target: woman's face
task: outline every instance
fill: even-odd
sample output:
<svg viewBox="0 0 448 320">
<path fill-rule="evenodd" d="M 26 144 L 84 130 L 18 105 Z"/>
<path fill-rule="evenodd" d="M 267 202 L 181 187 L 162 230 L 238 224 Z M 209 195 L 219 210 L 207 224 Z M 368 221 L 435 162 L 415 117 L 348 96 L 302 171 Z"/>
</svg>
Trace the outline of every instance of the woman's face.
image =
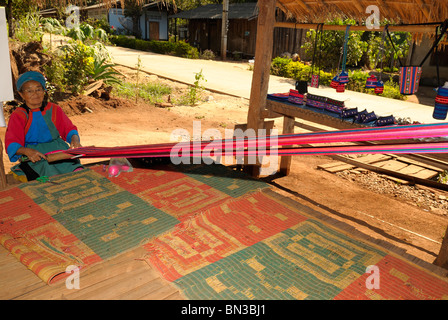
<svg viewBox="0 0 448 320">
<path fill-rule="evenodd" d="M 39 82 L 31 80 L 23 84 L 21 89 L 19 93 L 21 97 L 25 100 L 26 105 L 30 108 L 33 109 L 41 107 L 44 98 L 44 94 L 45 92 L 42 86 Z"/>
</svg>

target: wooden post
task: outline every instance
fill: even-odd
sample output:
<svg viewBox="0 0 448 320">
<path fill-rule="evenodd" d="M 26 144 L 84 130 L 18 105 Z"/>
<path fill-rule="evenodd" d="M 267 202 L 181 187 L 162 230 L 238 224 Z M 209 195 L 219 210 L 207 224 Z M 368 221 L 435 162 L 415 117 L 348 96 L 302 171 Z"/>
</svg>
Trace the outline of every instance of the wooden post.
<svg viewBox="0 0 448 320">
<path fill-rule="evenodd" d="M 228 23 L 228 22 L 229 0 L 223 0 L 222 22 L 221 39 L 221 54 L 222 60 L 226 60 L 227 44 Z M 210 37 L 210 32 L 209 34 L 209 39 Z"/>
<path fill-rule="evenodd" d="M 5 171 L 3 160 L 3 145 L 1 139 L 0 140 L 0 190 L 2 190 L 6 188 L 7 187 L 7 183 Z"/>
<path fill-rule="evenodd" d="M 262 114 L 266 106 L 266 102 L 268 89 L 273 46 L 273 35 L 275 19 L 276 0 L 258 0 L 259 13 L 258 16 L 255 58 L 250 97 L 247 121 L 247 128 L 255 130 L 257 135 L 258 129 L 262 129 L 264 121 Z M 258 177 L 260 165 L 257 164 L 245 167 L 245 171 Z"/>
<path fill-rule="evenodd" d="M 287 134 L 294 133 L 295 119 L 295 117 L 285 116 L 284 115 L 283 124 L 283 134 Z M 291 163 L 292 159 L 291 156 L 283 156 L 281 157 L 280 166 L 280 173 L 284 174 L 285 175 L 289 175 L 290 171 Z M 283 146 L 283 148 L 290 147 L 288 146 Z"/>
<path fill-rule="evenodd" d="M 443 268 L 448 269 L 448 229 L 447 227 L 444 238 L 442 242 L 441 248 L 437 257 L 435 261 L 434 260 L 434 264 Z"/>
</svg>

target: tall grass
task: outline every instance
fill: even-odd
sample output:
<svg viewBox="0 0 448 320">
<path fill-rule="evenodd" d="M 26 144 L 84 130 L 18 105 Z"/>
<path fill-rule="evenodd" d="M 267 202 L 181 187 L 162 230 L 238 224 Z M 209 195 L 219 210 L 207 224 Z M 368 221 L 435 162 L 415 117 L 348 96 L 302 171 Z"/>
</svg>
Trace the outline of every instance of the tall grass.
<svg viewBox="0 0 448 320">
<path fill-rule="evenodd" d="M 131 99 L 135 100 L 137 91 L 138 93 L 138 97 L 149 103 L 163 102 L 163 97 L 167 95 L 171 94 L 172 90 L 169 86 L 162 84 L 156 83 L 152 83 L 138 84 L 140 90 L 137 90 L 137 84 L 128 82 L 124 82 L 120 84 L 113 84 L 114 92 L 116 95 L 124 98 Z"/>
</svg>

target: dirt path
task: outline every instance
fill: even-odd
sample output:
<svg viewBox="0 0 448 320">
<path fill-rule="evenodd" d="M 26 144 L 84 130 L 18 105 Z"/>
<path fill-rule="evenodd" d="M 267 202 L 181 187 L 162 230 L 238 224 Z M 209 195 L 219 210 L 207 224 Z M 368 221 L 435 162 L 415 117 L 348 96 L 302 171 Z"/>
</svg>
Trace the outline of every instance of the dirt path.
<svg viewBox="0 0 448 320">
<path fill-rule="evenodd" d="M 374 192 L 354 181 L 348 180 L 333 174 L 317 169 L 318 165 L 334 161 L 328 156 L 303 156 L 293 158 L 291 175 L 273 180 L 274 185 L 280 193 L 323 213 L 345 222 L 374 237 L 388 241 L 402 248 L 411 254 L 432 263 L 438 254 L 443 236 L 448 224 L 448 217 L 444 211 L 433 210 L 419 203 L 406 201 L 401 197 Z M 225 129 L 232 129 L 236 123 L 246 123 L 248 103 L 246 99 L 237 98 L 206 92 L 202 97 L 209 100 L 196 106 L 174 106 L 170 108 L 158 108 L 152 105 L 128 100 L 113 99 L 107 103 L 99 104 L 96 99 L 86 97 L 77 99 L 77 105 L 88 105 L 92 112 L 79 113 L 75 111 L 69 116 L 78 127 L 83 145 L 110 146 L 147 144 L 173 141 L 170 137 L 174 129 L 184 129 L 192 134 L 194 121 L 201 126 L 202 132 L 210 128 L 216 129 L 224 136 Z M 173 96 L 186 91 L 185 85 L 159 79 L 155 81 L 167 82 L 174 87 Z M 135 71 L 122 68 L 120 70 L 127 75 L 127 80 L 132 81 Z M 69 102 L 61 102 L 65 110 L 71 111 Z M 7 172 L 11 166 L 5 154 L 4 159 Z M 4 128 L 0 128 L 0 136 L 4 142 Z M 145 81 L 154 81 L 154 76 L 147 76 Z M 276 120 L 276 127 L 280 130 L 280 120 Z M 448 194 L 439 192 L 436 196 Z M 412 191 L 419 193 L 418 189 Z M 301 132 L 297 127 L 296 132 Z"/>
</svg>

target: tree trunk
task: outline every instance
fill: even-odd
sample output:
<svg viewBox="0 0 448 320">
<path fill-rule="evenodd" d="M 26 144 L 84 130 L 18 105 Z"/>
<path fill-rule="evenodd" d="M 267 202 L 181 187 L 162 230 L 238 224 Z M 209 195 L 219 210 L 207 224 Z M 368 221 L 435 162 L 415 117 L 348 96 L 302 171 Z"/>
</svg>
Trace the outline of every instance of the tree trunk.
<svg viewBox="0 0 448 320">
<path fill-rule="evenodd" d="M 6 16 L 8 21 L 8 31 L 9 35 L 8 36 L 12 38 L 12 36 L 13 38 L 15 33 L 13 20 L 12 15 L 12 4 L 13 0 L 9 0 L 7 4 L 6 12 Z"/>
</svg>

